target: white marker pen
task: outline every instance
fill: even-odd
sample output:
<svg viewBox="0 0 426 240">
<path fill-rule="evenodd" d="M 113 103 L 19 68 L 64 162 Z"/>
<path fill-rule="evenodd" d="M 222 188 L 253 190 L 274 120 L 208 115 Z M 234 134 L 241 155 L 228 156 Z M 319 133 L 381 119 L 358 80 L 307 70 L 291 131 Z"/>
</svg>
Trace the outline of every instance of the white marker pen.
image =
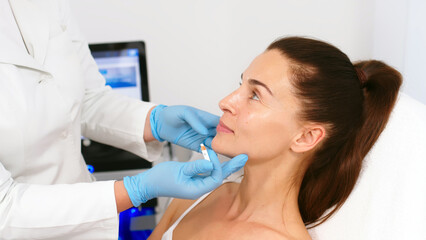
<svg viewBox="0 0 426 240">
<path fill-rule="evenodd" d="M 205 160 L 211 161 L 210 160 L 206 147 L 205 148 L 204 144 L 200 144 L 202 153 Z"/>
</svg>

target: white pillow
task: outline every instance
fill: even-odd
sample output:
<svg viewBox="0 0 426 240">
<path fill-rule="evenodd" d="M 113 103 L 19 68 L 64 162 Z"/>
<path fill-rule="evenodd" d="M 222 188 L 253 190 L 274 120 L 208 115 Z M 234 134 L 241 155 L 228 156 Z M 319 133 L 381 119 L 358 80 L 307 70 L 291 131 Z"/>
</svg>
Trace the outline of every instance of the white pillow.
<svg viewBox="0 0 426 240">
<path fill-rule="evenodd" d="M 346 202 L 338 212 L 323 224 L 309 231 L 314 240 L 330 240 L 391 239 L 426 239 L 426 106 L 405 94 L 401 93 L 392 113 L 387 126 L 364 161 L 364 166 L 357 184 Z"/>
</svg>

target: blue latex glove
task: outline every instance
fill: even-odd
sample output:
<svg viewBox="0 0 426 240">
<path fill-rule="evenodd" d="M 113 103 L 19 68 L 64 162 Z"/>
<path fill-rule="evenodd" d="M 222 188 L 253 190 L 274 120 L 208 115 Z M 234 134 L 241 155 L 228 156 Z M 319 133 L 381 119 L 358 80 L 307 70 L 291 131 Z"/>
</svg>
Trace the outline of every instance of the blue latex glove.
<svg viewBox="0 0 426 240">
<path fill-rule="evenodd" d="M 216 127 L 219 122 L 219 117 L 210 113 L 188 106 L 171 106 L 159 105 L 152 110 L 150 117 L 151 130 L 153 135 L 158 141 L 162 141 L 166 140 L 174 144 L 196 151 L 200 152 L 200 144 L 202 143 L 211 149 L 211 143 L 213 138 L 216 134 Z"/>
<path fill-rule="evenodd" d="M 127 177 L 124 178 L 124 185 L 134 206 L 136 207 L 145 202 L 153 198 L 160 197 L 170 197 L 191 199 L 195 199 L 210 191 L 220 186 L 224 178 L 228 177 L 232 173 L 244 166 L 247 160 L 247 155 L 243 154 L 237 156 L 227 162 L 221 165 L 214 151 L 208 149 L 211 162 L 204 160 L 199 160 L 184 163 L 171 161 L 161 163 L 146 171 L 135 176 Z M 210 176 L 199 175 L 211 171 Z"/>
</svg>

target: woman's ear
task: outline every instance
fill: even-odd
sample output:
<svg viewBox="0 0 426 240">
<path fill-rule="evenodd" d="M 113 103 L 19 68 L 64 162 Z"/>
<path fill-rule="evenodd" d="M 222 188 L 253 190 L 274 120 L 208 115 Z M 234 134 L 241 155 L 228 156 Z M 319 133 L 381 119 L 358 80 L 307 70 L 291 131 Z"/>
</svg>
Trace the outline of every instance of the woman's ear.
<svg viewBox="0 0 426 240">
<path fill-rule="evenodd" d="M 294 139 L 291 146 L 291 148 L 292 152 L 301 153 L 306 152 L 311 150 L 316 146 L 324 139 L 325 135 L 326 132 L 324 127 L 320 125 L 312 125 L 305 127 Z"/>
</svg>

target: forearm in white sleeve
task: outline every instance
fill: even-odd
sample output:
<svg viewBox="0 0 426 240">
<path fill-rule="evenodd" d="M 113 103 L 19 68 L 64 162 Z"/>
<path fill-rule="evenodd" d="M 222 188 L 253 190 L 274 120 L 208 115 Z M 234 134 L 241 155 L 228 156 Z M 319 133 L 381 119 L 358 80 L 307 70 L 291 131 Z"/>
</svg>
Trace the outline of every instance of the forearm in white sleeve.
<svg viewBox="0 0 426 240">
<path fill-rule="evenodd" d="M 91 139 L 123 149 L 145 158 L 151 161 L 156 160 L 160 154 L 162 149 L 162 143 L 157 142 L 145 143 L 143 137 L 145 122 L 148 112 L 155 105 L 150 103 L 146 103 L 117 94 L 111 91 L 105 90 L 98 92 L 98 90 L 88 90 L 85 95 L 83 106 L 81 123 L 83 135 Z"/>
<path fill-rule="evenodd" d="M 118 239 L 118 219 L 114 193 L 114 181 L 103 182 L 70 184 L 46 185 L 35 185 L 18 183 L 12 180 L 10 173 L 0 164 L 0 239 L 7 239 Z"/>
<path fill-rule="evenodd" d="M 98 68 L 89 50 L 87 42 L 80 32 L 70 13 L 68 3 L 66 2 L 62 9 L 62 26 L 66 26 L 81 63 L 82 75 L 84 79 L 85 87 L 85 92 L 82 109 L 81 120 L 82 131 L 83 135 L 91 139 L 126 150 L 140 156 L 152 161 L 159 157 L 162 149 L 162 144 L 156 141 L 149 143 L 143 142 L 143 136 L 146 116 L 154 104 L 149 103 L 119 95 L 113 92 L 109 87 L 105 86 L 105 80 L 99 72 Z"/>
</svg>

